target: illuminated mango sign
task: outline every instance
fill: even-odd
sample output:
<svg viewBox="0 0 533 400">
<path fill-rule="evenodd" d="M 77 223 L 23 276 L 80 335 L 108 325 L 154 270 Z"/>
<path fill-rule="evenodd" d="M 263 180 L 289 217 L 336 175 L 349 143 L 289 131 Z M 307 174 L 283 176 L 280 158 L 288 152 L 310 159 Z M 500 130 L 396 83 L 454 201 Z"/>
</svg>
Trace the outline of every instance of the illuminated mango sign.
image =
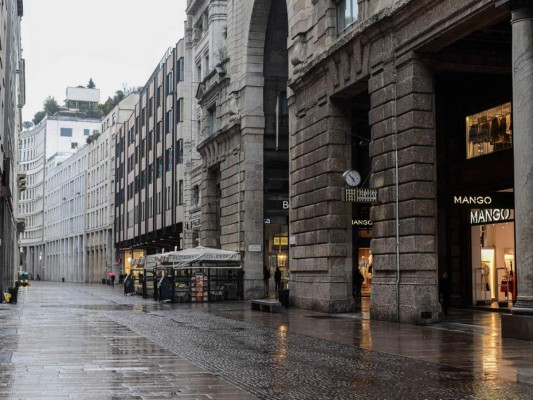
<svg viewBox="0 0 533 400">
<path fill-rule="evenodd" d="M 493 192 L 495 193 L 476 195 L 465 195 L 459 194 L 451 195 L 451 201 L 454 206 L 473 209 L 514 209 L 514 192 Z"/>
<path fill-rule="evenodd" d="M 470 223 L 473 225 L 482 225 L 491 223 L 495 223 L 508 222 L 514 220 L 513 210 L 509 209 L 478 209 L 470 211 Z"/>
</svg>

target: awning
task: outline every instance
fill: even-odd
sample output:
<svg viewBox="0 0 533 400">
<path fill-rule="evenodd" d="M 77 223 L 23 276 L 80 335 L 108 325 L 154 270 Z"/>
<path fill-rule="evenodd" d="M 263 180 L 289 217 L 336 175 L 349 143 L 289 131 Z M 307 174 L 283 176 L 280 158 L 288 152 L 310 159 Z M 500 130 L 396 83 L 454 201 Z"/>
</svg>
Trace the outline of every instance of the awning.
<svg viewBox="0 0 533 400">
<path fill-rule="evenodd" d="M 171 252 L 161 256 L 161 262 L 174 263 L 180 264 L 184 263 L 188 264 L 198 262 L 214 262 L 218 263 L 231 262 L 241 262 L 240 252 L 217 249 L 199 246 L 197 247 L 174 252 Z"/>
</svg>

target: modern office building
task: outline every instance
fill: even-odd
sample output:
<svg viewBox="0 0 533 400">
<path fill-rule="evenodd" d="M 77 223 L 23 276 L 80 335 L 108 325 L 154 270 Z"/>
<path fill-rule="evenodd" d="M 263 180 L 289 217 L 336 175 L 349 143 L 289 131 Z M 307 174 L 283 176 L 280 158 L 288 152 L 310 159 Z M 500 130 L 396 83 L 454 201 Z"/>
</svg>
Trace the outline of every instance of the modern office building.
<svg viewBox="0 0 533 400">
<path fill-rule="evenodd" d="M 139 91 L 139 99 L 134 111 L 117 132 L 115 143 L 115 237 L 120 267 L 128 273 L 131 259 L 144 255 L 182 248 L 184 212 L 184 121 L 185 117 L 184 100 L 184 41 L 180 40 L 175 47 L 168 49 L 143 88 Z"/>
<path fill-rule="evenodd" d="M 20 193 L 25 187 L 25 176 L 17 173 L 18 145 L 18 132 L 22 130 L 22 123 L 21 110 L 25 103 L 25 66 L 21 46 L 21 21 L 23 14 L 23 0 L 7 0 L 1 2 L 0 7 L 0 168 L 0 289 L 0 295 L 14 285 L 16 273 L 19 269 L 19 260 L 18 237 L 24 226 L 23 222 L 18 219 L 17 212 L 17 204 Z"/>
<path fill-rule="evenodd" d="M 115 195 L 115 142 L 118 131 L 133 112 L 140 96 L 136 93 L 131 93 L 122 100 L 102 119 L 101 128 L 101 134 L 90 136 L 88 146 L 88 159 L 86 189 L 86 228 L 85 255 L 88 273 L 87 282 L 99 282 L 103 279 L 107 278 L 109 273 L 114 273 L 118 276 L 121 273 L 115 249 L 114 237 Z"/>
<path fill-rule="evenodd" d="M 46 253 L 45 244 L 48 240 L 45 231 L 45 210 L 50 211 L 45 203 L 45 198 L 47 194 L 47 173 L 51 171 L 53 166 L 58 165 L 86 145 L 87 139 L 100 131 L 100 119 L 90 119 L 74 116 L 70 113 L 64 115 L 60 112 L 55 115 L 46 117 L 33 128 L 20 133 L 20 150 L 19 173 L 25 174 L 27 189 L 21 194 L 19 204 L 20 216 L 25 222 L 25 230 L 20 239 L 20 245 L 23 256 L 23 268 L 35 276 L 39 275 L 43 278 L 56 279 L 64 276 L 52 275 L 47 268 L 45 261 Z M 62 201 L 64 196 L 69 202 L 74 199 L 76 192 L 71 193 L 67 195 L 49 199 L 54 202 Z M 77 213 L 80 199 L 76 199 L 76 206 L 73 210 Z M 75 173 L 71 171 L 68 175 L 68 179 L 74 179 Z"/>
<path fill-rule="evenodd" d="M 86 241 L 87 196 L 86 192 L 88 176 L 87 168 L 89 161 L 89 147 L 85 146 L 74 154 L 70 153 L 57 153 L 48 159 L 45 166 L 44 199 L 44 207 L 42 253 L 39 266 L 36 273 L 44 280 L 76 282 L 88 282 L 90 275 L 84 255 L 84 249 Z"/>
</svg>

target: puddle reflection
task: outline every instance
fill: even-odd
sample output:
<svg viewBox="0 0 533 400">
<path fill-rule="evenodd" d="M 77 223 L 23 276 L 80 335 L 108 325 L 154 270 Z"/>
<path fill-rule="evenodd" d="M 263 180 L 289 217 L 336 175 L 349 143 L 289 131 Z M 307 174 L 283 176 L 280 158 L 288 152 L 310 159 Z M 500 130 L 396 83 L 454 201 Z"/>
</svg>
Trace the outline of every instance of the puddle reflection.
<svg viewBox="0 0 533 400">
<path fill-rule="evenodd" d="M 286 359 L 288 354 L 287 343 L 287 337 L 288 329 L 287 325 L 280 325 L 277 329 L 277 351 L 274 356 L 275 359 L 281 360 Z"/>
</svg>

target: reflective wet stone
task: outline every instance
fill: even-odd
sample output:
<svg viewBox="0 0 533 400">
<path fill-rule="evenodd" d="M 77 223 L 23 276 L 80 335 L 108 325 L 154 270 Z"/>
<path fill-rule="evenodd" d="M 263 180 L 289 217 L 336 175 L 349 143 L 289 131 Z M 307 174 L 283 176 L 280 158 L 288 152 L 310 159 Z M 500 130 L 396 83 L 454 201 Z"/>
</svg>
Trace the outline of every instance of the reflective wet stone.
<svg viewBox="0 0 533 400">
<path fill-rule="evenodd" d="M 393 324 L 367 320 L 367 312 L 333 316 L 290 308 L 278 314 L 251 311 L 247 302 L 204 304 L 160 304 L 134 296 L 123 296 L 120 287 L 39 282 L 21 292 L 19 305 L 1 305 L 0 315 L 7 317 L 0 319 L 1 341 L 0 356 L 0 398 L 17 398 L 216 399 L 395 399 L 399 398 L 456 399 L 526 399 L 532 397 L 533 389 L 531 385 L 533 346 L 528 342 L 502 340 L 499 334 L 499 318 L 485 313 L 454 311 L 446 322 L 427 327 Z"/>
</svg>

